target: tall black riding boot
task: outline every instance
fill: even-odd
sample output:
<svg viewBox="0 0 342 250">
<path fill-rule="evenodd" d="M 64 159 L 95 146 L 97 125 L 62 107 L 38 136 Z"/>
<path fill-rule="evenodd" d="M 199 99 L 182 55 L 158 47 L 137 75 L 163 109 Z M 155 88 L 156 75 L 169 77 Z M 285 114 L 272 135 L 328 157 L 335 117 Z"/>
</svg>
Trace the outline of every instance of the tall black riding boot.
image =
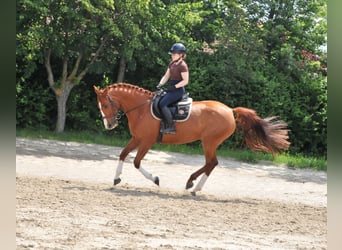
<svg viewBox="0 0 342 250">
<path fill-rule="evenodd" d="M 175 134 L 176 130 L 175 129 L 174 122 L 172 118 L 172 115 L 170 109 L 166 106 L 162 108 L 161 107 L 162 114 L 163 112 L 164 120 L 166 121 L 166 125 L 164 130 L 163 131 L 164 134 Z"/>
</svg>

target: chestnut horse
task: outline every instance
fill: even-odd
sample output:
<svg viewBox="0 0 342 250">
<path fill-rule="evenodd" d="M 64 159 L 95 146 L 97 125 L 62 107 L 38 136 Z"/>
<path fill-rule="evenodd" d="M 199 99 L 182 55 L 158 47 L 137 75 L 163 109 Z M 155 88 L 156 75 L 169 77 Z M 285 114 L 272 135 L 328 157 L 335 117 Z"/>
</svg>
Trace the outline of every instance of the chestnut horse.
<svg viewBox="0 0 342 250">
<path fill-rule="evenodd" d="M 290 144 L 287 140 L 288 134 L 287 124 L 283 121 L 275 120 L 275 117 L 270 117 L 263 119 L 258 116 L 254 110 L 249 109 L 242 107 L 231 108 L 222 103 L 216 101 L 208 100 L 206 101 L 197 101 L 193 102 L 190 116 L 185 122 L 175 122 L 176 133 L 163 135 L 161 143 L 166 144 L 184 144 L 199 140 L 201 140 L 205 156 L 205 165 L 190 176 L 186 184 L 186 189 L 192 188 L 194 180 L 202 174 L 201 178 L 191 193 L 194 195 L 202 189 L 209 175 L 218 163 L 216 152 L 217 148 L 222 142 L 233 134 L 236 128 L 236 123 L 243 132 L 245 142 L 248 147 L 253 150 L 260 150 L 274 154 L 283 150 L 287 150 Z M 141 161 L 153 144 L 155 144 L 159 135 L 160 121 L 152 116 L 150 106 L 155 93 L 151 92 L 140 87 L 125 83 L 117 83 L 101 89 L 94 86 L 97 97 L 98 107 L 102 115 L 105 128 L 110 131 L 116 127 L 121 116 L 119 112 L 121 109 L 127 117 L 130 131 L 132 137 L 129 142 L 120 154 L 119 161 L 114 179 L 114 185 L 120 183 L 123 164 L 128 154 L 137 148 L 137 153 L 134 160 L 134 166 L 148 179 L 159 185 L 159 178 L 151 174 L 141 166 Z"/>
</svg>

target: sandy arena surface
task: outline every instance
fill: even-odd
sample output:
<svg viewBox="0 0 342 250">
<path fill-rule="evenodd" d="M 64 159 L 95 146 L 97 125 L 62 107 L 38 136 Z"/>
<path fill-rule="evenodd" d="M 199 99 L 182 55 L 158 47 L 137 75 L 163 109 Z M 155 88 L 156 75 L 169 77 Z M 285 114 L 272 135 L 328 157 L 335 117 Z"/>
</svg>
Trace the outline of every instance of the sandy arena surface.
<svg viewBox="0 0 342 250">
<path fill-rule="evenodd" d="M 160 187 L 156 186 L 133 167 L 134 152 L 127 157 L 121 177 L 122 182 L 113 188 L 112 184 L 121 148 L 108 146 L 46 140 L 32 140 L 16 138 L 16 235 L 17 249 L 327 249 L 327 176 L 325 172 L 306 170 L 294 170 L 283 167 L 266 164 L 249 164 L 227 159 L 219 158 L 219 165 L 211 174 L 202 191 L 195 196 L 184 190 L 186 182 L 190 175 L 203 165 L 205 157 L 161 152 L 151 149 L 142 162 L 142 167 L 160 178 Z"/>
</svg>

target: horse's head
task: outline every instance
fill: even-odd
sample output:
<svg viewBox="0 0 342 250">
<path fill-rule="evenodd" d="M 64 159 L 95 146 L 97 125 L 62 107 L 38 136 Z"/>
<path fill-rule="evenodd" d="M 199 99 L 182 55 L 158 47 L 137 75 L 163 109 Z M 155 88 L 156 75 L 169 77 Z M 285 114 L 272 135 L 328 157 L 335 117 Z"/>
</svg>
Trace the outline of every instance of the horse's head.
<svg viewBox="0 0 342 250">
<path fill-rule="evenodd" d="M 93 85 L 96 95 L 97 93 L 97 97 L 98 107 L 101 113 L 105 128 L 108 130 L 112 130 L 113 129 L 118 125 L 118 121 L 120 118 L 119 109 L 120 111 L 120 106 L 108 93 L 108 88 L 102 89 L 102 90 Z"/>
</svg>

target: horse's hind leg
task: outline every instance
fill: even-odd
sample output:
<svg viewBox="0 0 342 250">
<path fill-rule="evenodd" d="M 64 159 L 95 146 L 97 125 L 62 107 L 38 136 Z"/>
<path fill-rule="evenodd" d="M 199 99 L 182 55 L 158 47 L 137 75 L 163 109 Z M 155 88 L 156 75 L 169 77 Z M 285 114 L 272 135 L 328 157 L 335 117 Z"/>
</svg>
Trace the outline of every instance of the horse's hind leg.
<svg viewBox="0 0 342 250">
<path fill-rule="evenodd" d="M 194 182 L 197 178 L 199 176 L 204 172 L 207 167 L 207 164 L 192 174 L 191 175 L 188 180 L 186 184 L 186 189 L 188 189 L 192 188 L 194 184 L 193 185 L 193 180 Z"/>
<path fill-rule="evenodd" d="M 186 186 L 186 190 L 194 186 L 193 181 L 197 179 L 201 174 L 203 174 L 200 180 L 195 187 L 191 193 L 192 193 L 194 196 L 196 192 L 202 190 L 203 187 L 210 174 L 215 167 L 218 163 L 216 156 L 214 158 L 209 161 L 207 161 L 205 165 L 200 169 L 193 173 L 188 180 Z"/>
<path fill-rule="evenodd" d="M 186 187 L 187 190 L 193 186 L 193 181 L 197 179 L 201 174 L 203 174 L 200 181 L 197 184 L 191 193 L 195 196 L 196 192 L 202 190 L 203 187 L 210 174 L 215 167 L 218 163 L 218 162 L 216 154 L 216 147 L 212 144 L 206 144 L 202 142 L 203 147 L 205 154 L 206 162 L 204 166 L 203 167 L 192 174 L 187 182 Z"/>
<path fill-rule="evenodd" d="M 194 195 L 195 195 L 197 191 L 201 191 L 204 185 L 210 174 L 215 167 L 218 163 L 217 158 L 216 160 L 216 156 L 209 164 L 206 164 L 206 167 L 204 172 L 200 180 L 195 187 L 191 193 Z"/>
<path fill-rule="evenodd" d="M 129 153 L 135 149 L 136 149 L 139 144 L 139 140 L 138 142 L 135 138 L 131 138 L 131 139 L 124 149 L 122 150 L 120 154 L 119 161 L 116 171 L 114 179 L 114 185 L 116 185 L 120 183 L 121 181 L 120 175 L 122 174 L 122 170 L 124 161 Z"/>
</svg>

